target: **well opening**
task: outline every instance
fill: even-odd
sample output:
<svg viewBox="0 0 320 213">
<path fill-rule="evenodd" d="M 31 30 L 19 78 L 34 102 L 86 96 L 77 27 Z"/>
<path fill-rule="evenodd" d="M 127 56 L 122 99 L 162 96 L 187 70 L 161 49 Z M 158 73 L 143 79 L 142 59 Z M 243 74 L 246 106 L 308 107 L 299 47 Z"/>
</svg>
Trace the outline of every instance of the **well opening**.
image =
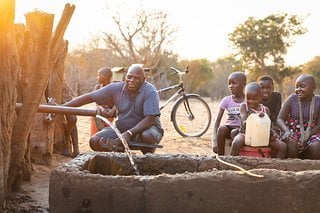
<svg viewBox="0 0 320 213">
<path fill-rule="evenodd" d="M 155 175 L 166 174 L 173 175 L 178 174 L 200 172 L 215 170 L 235 170 L 219 162 L 214 157 L 203 157 L 188 155 L 146 155 L 144 156 L 135 156 L 134 160 L 138 168 L 141 175 Z M 242 157 L 222 156 L 221 159 L 228 162 L 242 167 L 247 170 L 258 169 L 272 169 L 286 171 L 293 171 L 295 172 L 309 170 L 320 170 L 320 165 L 319 161 L 292 159 L 286 160 L 282 160 L 266 158 Z M 82 167 L 83 170 L 86 170 L 93 174 L 109 175 L 113 176 L 118 175 L 130 176 L 135 174 L 129 160 L 125 154 L 111 153 L 105 154 L 97 154 L 88 159 Z"/>
<path fill-rule="evenodd" d="M 197 172 L 198 163 L 197 159 L 184 156 L 179 156 L 179 157 L 171 155 L 154 156 L 150 155 L 151 156 L 139 157 L 134 157 L 135 164 L 137 165 L 139 171 L 141 176 L 148 175 L 153 175 L 168 174 L 172 175 L 177 174 L 188 172 Z M 107 155 L 96 155 L 89 159 L 83 167 L 84 170 L 88 170 L 91 174 L 112 175 L 122 175 L 127 176 L 134 175 L 134 170 L 130 163 L 128 158 L 124 155 L 120 155 L 114 154 L 114 158 Z"/>
</svg>

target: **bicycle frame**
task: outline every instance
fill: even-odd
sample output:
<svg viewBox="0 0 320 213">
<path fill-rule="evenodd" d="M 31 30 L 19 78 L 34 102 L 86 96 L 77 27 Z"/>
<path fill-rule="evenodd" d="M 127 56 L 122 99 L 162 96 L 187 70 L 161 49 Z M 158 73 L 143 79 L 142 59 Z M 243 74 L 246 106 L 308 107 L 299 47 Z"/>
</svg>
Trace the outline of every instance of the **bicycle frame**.
<svg viewBox="0 0 320 213">
<path fill-rule="evenodd" d="M 177 89 L 177 91 L 167 100 L 166 100 L 164 104 L 160 106 L 160 110 L 161 110 L 165 107 L 173 100 L 177 97 L 181 95 L 186 100 L 184 104 L 186 110 L 191 116 L 192 119 L 193 117 L 193 115 L 190 109 L 189 102 L 188 104 L 188 99 L 185 98 L 186 94 L 185 93 L 182 76 L 187 73 L 188 73 L 188 66 L 184 72 L 178 70 L 172 67 L 171 66 L 171 70 L 173 70 L 179 77 L 179 83 L 159 90 L 158 89 L 158 93 L 164 92 Z"/>
<path fill-rule="evenodd" d="M 164 104 L 160 106 L 160 110 L 161 110 L 171 102 L 172 100 L 181 95 L 182 92 L 184 95 L 184 91 L 183 84 L 181 83 L 174 85 L 158 90 L 158 93 L 164 92 L 172 90 L 178 89 L 170 98 L 166 100 Z"/>
<path fill-rule="evenodd" d="M 161 93 L 169 91 L 174 90 L 174 92 L 168 99 L 164 101 L 164 103 L 160 105 L 160 110 L 167 106 L 171 101 L 174 101 L 171 112 L 171 120 L 173 123 L 175 129 L 181 136 L 186 137 L 190 136 L 194 137 L 194 136 L 198 137 L 202 135 L 206 132 L 210 125 L 211 119 L 211 115 L 210 108 L 204 100 L 200 98 L 198 94 L 186 94 L 184 86 L 183 77 L 184 74 L 188 73 L 188 66 L 185 71 L 180 71 L 175 68 L 171 67 L 170 69 L 176 73 L 179 77 L 179 83 L 157 90 L 158 93 Z M 200 119 L 201 121 L 201 116 L 197 110 L 198 109 L 196 106 L 192 110 L 190 103 L 194 106 L 194 104 L 200 103 L 200 107 L 209 113 L 207 121 L 200 125 L 200 129 L 198 128 L 194 129 L 192 125 L 193 125 L 194 119 L 196 119 L 195 122 L 196 122 Z"/>
</svg>

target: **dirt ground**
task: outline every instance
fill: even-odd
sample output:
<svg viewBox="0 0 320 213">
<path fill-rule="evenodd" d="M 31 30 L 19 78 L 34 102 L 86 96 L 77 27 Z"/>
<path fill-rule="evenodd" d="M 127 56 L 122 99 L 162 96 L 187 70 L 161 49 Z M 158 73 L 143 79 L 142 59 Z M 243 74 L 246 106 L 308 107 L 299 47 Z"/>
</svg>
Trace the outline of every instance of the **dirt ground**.
<svg viewBox="0 0 320 213">
<path fill-rule="evenodd" d="M 26 182 L 23 184 L 21 192 L 13 193 L 6 205 L 6 210 L 3 212 L 49 212 L 49 179 L 51 170 L 58 166 L 71 160 L 70 158 L 55 154 L 53 157 L 52 166 L 33 165 L 34 172 L 31 179 L 31 182 Z M 201 138 L 185 138 L 181 136 L 175 131 L 172 123 L 170 120 L 170 116 L 172 105 L 171 103 L 163 109 L 161 113 L 161 119 L 162 125 L 165 131 L 165 134 L 160 144 L 164 147 L 156 150 L 156 153 L 161 154 L 183 154 L 206 155 L 211 155 L 211 142 L 213 123 L 216 117 L 218 106 L 218 102 L 213 102 L 209 99 L 205 99 L 210 106 L 213 118 L 209 130 Z M 79 115 L 77 125 L 78 127 L 80 152 L 83 153 L 91 150 L 88 144 L 90 133 L 90 126 L 89 117 L 80 117 Z M 94 104 L 84 106 L 87 108 L 93 108 Z M 141 154 L 141 151 L 134 151 L 134 154 Z"/>
</svg>

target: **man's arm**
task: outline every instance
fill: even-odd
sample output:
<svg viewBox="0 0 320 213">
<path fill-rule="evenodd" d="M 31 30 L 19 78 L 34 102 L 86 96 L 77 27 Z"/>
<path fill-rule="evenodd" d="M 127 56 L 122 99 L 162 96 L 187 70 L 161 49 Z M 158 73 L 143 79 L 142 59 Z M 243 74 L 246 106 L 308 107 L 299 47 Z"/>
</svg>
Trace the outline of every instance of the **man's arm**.
<svg viewBox="0 0 320 213">
<path fill-rule="evenodd" d="M 130 141 L 133 135 L 142 132 L 144 130 L 149 128 L 155 125 L 155 121 L 157 116 L 155 115 L 150 115 L 148 116 L 147 116 L 136 125 L 132 128 L 128 130 L 123 133 L 122 134 L 126 141 Z"/>
<path fill-rule="evenodd" d="M 91 96 L 90 93 L 86 93 L 86 94 L 80 96 L 73 99 L 74 100 L 69 101 L 62 105 L 65 105 L 63 106 L 73 107 L 77 107 L 90 103 L 94 102 L 94 101 Z"/>
<path fill-rule="evenodd" d="M 240 103 L 240 113 L 241 123 L 240 128 L 245 128 L 246 124 L 246 120 L 248 116 L 247 107 L 246 109 L 246 104 L 242 103 L 241 105 Z"/>
<path fill-rule="evenodd" d="M 155 121 L 157 116 L 155 115 L 149 115 L 147 116 L 143 119 L 136 125 L 132 128 L 129 130 L 134 134 L 136 134 L 155 125 Z"/>
</svg>

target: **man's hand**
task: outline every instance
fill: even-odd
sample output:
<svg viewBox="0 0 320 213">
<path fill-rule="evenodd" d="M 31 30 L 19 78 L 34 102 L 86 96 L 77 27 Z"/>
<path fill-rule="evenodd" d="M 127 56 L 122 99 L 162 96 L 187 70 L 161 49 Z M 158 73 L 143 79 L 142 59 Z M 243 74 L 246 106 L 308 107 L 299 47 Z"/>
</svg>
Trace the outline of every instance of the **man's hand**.
<svg viewBox="0 0 320 213">
<path fill-rule="evenodd" d="M 102 115 L 104 117 L 111 118 L 109 117 L 114 117 L 115 113 L 115 109 L 113 108 L 111 108 L 103 106 L 97 106 L 98 112 L 98 114 Z"/>
<path fill-rule="evenodd" d="M 130 142 L 133 135 L 133 133 L 129 130 L 128 130 L 124 132 L 123 131 L 122 136 L 127 142 L 128 144 Z"/>
</svg>

